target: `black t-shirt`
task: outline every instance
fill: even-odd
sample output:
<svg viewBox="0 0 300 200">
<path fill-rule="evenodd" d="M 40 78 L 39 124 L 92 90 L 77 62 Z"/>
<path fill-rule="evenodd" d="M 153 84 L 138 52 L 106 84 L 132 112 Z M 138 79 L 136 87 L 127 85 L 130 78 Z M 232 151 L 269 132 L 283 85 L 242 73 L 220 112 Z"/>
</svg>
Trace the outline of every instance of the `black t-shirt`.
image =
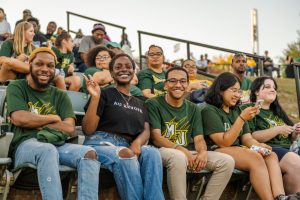
<svg viewBox="0 0 300 200">
<path fill-rule="evenodd" d="M 40 47 L 44 42 L 47 42 L 47 38 L 41 33 L 39 31 L 38 33 L 34 35 L 33 42 L 33 43 L 36 47 Z"/>
<path fill-rule="evenodd" d="M 147 110 L 143 101 L 133 96 L 128 96 L 123 94 L 123 98 L 114 86 L 113 88 L 107 88 L 101 91 L 101 96 L 99 106 L 98 104 L 97 114 L 100 118 L 100 122 L 97 127 L 96 131 L 102 131 L 111 133 L 122 134 L 129 136 L 134 139 L 144 130 L 144 123 L 149 122 L 148 117 Z M 90 99 L 85 107 L 85 112 L 90 104 Z M 128 101 L 129 97 L 131 99 Z M 128 107 L 127 104 L 127 100 L 128 102 Z"/>
</svg>

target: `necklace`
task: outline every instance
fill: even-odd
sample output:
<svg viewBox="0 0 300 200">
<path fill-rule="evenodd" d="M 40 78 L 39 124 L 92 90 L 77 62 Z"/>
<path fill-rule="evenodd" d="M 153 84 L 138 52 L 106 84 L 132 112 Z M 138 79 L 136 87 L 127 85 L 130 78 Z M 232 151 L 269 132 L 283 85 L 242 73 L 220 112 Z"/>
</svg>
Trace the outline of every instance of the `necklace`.
<svg viewBox="0 0 300 200">
<path fill-rule="evenodd" d="M 127 107 L 129 106 L 129 102 L 132 98 L 132 96 L 129 96 L 127 100 L 126 98 L 115 86 L 115 88 L 119 94 L 120 94 L 122 98 L 125 102 Z"/>
</svg>

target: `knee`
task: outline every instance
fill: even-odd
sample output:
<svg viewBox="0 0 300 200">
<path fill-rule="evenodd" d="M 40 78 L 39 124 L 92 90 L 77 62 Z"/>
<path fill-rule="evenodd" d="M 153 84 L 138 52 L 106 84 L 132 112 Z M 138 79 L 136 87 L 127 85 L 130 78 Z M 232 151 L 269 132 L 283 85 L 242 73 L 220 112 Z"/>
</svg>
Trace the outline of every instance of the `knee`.
<svg viewBox="0 0 300 200">
<path fill-rule="evenodd" d="M 125 148 L 121 148 L 123 149 L 119 150 L 118 154 L 119 158 L 130 158 L 134 157 L 135 154 L 134 153 L 131 149 Z"/>
<path fill-rule="evenodd" d="M 37 148 L 38 151 L 37 151 L 41 157 L 54 158 L 58 158 L 59 156 L 58 152 L 55 146 L 51 144 L 47 143 L 43 143 L 40 147 L 42 148 Z"/>
<path fill-rule="evenodd" d="M 235 162 L 233 158 L 229 155 L 224 154 L 223 156 L 222 154 L 222 158 L 221 167 L 223 167 L 231 171 L 233 171 L 233 170 L 235 166 Z"/>
<path fill-rule="evenodd" d="M 170 167 L 179 168 L 185 168 L 186 170 L 187 166 L 187 159 L 185 155 L 185 154 L 178 150 L 174 151 L 171 155 L 170 160 L 169 158 L 169 163 Z"/>
<path fill-rule="evenodd" d="M 161 161 L 161 157 L 159 152 L 157 148 L 147 146 L 143 146 L 142 148 L 142 152 L 141 157 L 142 155 L 143 159 L 153 160 L 157 160 Z"/>
<path fill-rule="evenodd" d="M 276 153 L 275 152 L 271 152 L 271 153 L 268 157 L 270 160 L 278 162 L 278 157 Z"/>
<path fill-rule="evenodd" d="M 251 152 L 250 156 L 249 157 L 250 168 L 257 168 L 266 167 L 266 165 L 262 155 L 260 153 L 256 152 Z"/>
<path fill-rule="evenodd" d="M 97 155 L 95 151 L 91 150 L 89 151 L 85 154 L 85 158 L 97 160 Z"/>
<path fill-rule="evenodd" d="M 300 159 L 299 155 L 296 154 L 292 152 L 288 152 L 282 159 L 281 161 L 281 165 L 286 166 L 290 169 L 299 170 L 300 168 Z"/>
</svg>

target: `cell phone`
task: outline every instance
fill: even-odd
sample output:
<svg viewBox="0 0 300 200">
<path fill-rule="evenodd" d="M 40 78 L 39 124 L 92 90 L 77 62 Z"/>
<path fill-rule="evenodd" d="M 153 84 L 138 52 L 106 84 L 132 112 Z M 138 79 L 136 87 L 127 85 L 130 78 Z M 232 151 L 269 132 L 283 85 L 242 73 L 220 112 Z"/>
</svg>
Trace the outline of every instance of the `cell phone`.
<svg viewBox="0 0 300 200">
<path fill-rule="evenodd" d="M 255 104 L 255 106 L 258 106 L 260 108 L 262 105 L 264 101 L 263 99 L 258 99 Z"/>
</svg>

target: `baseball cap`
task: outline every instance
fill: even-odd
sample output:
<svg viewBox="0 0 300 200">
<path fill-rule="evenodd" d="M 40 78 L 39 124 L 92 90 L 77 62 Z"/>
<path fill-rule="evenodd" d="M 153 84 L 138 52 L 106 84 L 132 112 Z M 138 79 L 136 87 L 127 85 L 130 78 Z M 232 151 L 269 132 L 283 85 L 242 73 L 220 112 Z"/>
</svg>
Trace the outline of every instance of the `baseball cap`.
<svg viewBox="0 0 300 200">
<path fill-rule="evenodd" d="M 112 46 L 110 47 L 117 48 L 121 49 L 121 47 L 119 43 L 115 42 L 110 42 L 105 46 L 107 47 Z"/>
<path fill-rule="evenodd" d="M 92 32 L 93 33 L 97 30 L 102 30 L 106 35 L 105 26 L 104 25 L 100 23 L 95 23 L 97 24 L 94 24 Z"/>
</svg>

